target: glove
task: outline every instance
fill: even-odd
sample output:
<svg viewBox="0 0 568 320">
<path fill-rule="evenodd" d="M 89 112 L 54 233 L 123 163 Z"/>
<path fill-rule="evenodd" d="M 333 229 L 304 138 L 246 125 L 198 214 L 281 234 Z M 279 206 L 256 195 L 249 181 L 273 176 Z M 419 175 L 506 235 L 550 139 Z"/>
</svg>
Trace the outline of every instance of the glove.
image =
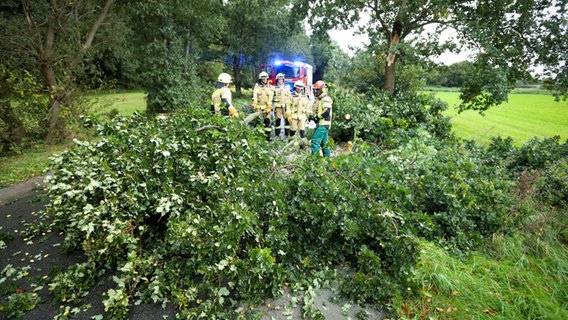
<svg viewBox="0 0 568 320">
<path fill-rule="evenodd" d="M 229 109 L 229 114 L 230 112 L 231 117 L 236 118 L 240 117 L 239 116 L 238 112 L 236 108 L 232 106 L 231 106 L 227 109 Z"/>
<path fill-rule="evenodd" d="M 266 108 L 264 110 L 265 113 L 270 113 L 272 110 L 272 104 L 268 104 Z"/>
<path fill-rule="evenodd" d="M 258 111 L 257 108 L 257 102 L 255 101 L 253 101 L 252 104 L 253 109 L 256 111 Z"/>
<path fill-rule="evenodd" d="M 285 116 L 286 119 L 290 119 L 291 117 L 291 113 L 290 112 L 286 112 L 284 116 Z"/>
<path fill-rule="evenodd" d="M 309 114 L 308 117 L 308 121 L 315 121 L 315 119 L 312 114 Z"/>
</svg>

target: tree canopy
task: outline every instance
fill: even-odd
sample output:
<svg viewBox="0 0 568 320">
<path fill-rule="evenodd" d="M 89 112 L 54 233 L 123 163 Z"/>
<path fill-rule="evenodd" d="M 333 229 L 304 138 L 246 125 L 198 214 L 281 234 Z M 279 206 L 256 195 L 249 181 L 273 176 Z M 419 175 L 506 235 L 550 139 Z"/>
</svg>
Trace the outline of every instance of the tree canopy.
<svg viewBox="0 0 568 320">
<path fill-rule="evenodd" d="M 430 56 L 439 54 L 448 49 L 458 52 L 464 50 L 473 50 L 476 54 L 473 61 L 476 72 L 470 75 L 470 79 L 462 88 L 462 109 L 484 110 L 506 101 L 508 92 L 520 78 L 528 76 L 531 66 L 542 65 L 548 71 L 557 90 L 561 93 L 566 81 L 566 24 L 567 10 L 565 1 L 535 0 L 499 0 L 465 1 L 430 0 L 412 1 L 403 0 L 389 1 L 370 0 L 366 1 L 352 0 L 345 1 L 323 0 L 317 2 L 303 1 L 301 7 L 311 18 L 314 28 L 327 30 L 336 26 L 351 27 L 364 15 L 369 15 L 369 25 L 361 26 L 359 31 L 367 35 L 370 40 L 369 50 L 384 58 L 385 70 L 384 89 L 388 92 L 395 91 L 395 73 L 397 61 L 403 63 L 413 55 Z M 458 44 L 452 43 L 438 37 L 446 29 L 453 29 L 457 34 Z M 424 37 L 426 26 L 433 26 L 436 31 Z"/>
</svg>

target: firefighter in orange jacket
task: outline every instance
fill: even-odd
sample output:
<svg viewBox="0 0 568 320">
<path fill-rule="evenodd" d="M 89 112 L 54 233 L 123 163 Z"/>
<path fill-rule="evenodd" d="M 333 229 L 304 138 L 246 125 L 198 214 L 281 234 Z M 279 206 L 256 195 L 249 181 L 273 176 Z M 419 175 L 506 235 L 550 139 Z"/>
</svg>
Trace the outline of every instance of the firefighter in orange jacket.
<svg viewBox="0 0 568 320">
<path fill-rule="evenodd" d="M 290 138 L 291 140 L 294 136 L 299 129 L 300 138 L 305 140 L 305 127 L 308 114 L 308 109 L 309 101 L 304 92 L 305 85 L 300 79 L 294 83 L 294 91 L 292 95 L 292 102 L 290 108 L 286 112 L 286 117 L 290 119 Z"/>
<path fill-rule="evenodd" d="M 211 100 L 212 100 L 211 109 L 212 113 L 216 115 L 230 115 L 235 118 L 239 117 L 237 110 L 232 104 L 232 95 L 229 86 L 232 82 L 232 78 L 229 74 L 225 73 L 221 73 L 217 80 L 216 90 L 213 92 Z"/>
<path fill-rule="evenodd" d="M 275 122 L 275 135 L 280 138 L 282 117 L 284 121 L 285 138 L 289 137 L 290 133 L 290 126 L 289 117 L 285 117 L 285 112 L 290 106 L 292 98 L 291 93 L 289 88 L 284 85 L 285 77 L 284 73 L 279 73 L 276 77 L 276 85 L 274 88 L 274 102 L 273 102 Z"/>
<path fill-rule="evenodd" d="M 257 112 L 262 111 L 264 119 L 264 131 L 267 137 L 267 141 L 271 141 L 271 135 L 272 131 L 270 114 L 272 110 L 272 104 L 274 93 L 272 86 L 268 82 L 268 73 L 262 71 L 259 75 L 259 79 L 255 86 L 253 90 L 253 99 L 252 103 L 253 109 Z"/>
<path fill-rule="evenodd" d="M 311 148 L 312 154 L 320 153 L 320 148 L 324 157 L 330 157 L 330 151 L 327 145 L 329 137 L 329 130 L 331 126 L 332 110 L 332 104 L 333 102 L 331 98 L 327 93 L 325 81 L 319 80 L 314 84 L 313 89 L 315 100 L 312 109 L 313 115 L 310 115 L 310 120 L 314 120 L 317 126 L 312 137 L 311 144 Z"/>
</svg>

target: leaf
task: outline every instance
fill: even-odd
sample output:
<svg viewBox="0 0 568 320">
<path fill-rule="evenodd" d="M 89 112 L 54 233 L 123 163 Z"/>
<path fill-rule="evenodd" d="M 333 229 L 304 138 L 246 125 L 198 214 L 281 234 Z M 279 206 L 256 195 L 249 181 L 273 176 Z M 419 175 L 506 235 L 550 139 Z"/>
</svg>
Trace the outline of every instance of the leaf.
<svg viewBox="0 0 568 320">
<path fill-rule="evenodd" d="M 491 315 L 496 315 L 497 313 L 497 312 L 491 309 L 485 308 L 484 307 L 483 312 L 488 314 Z"/>
<path fill-rule="evenodd" d="M 220 296 L 228 296 L 230 292 L 229 291 L 226 287 L 223 287 L 219 289 L 218 294 Z"/>
<path fill-rule="evenodd" d="M 421 291 L 422 294 L 430 298 L 434 297 L 433 296 L 430 292 L 426 291 Z"/>
</svg>

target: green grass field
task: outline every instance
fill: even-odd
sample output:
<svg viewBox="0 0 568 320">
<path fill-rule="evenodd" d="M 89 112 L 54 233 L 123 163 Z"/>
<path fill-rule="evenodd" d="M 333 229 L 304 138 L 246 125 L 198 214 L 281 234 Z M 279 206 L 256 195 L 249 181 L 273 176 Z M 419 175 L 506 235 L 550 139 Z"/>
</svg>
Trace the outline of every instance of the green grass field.
<svg viewBox="0 0 568 320">
<path fill-rule="evenodd" d="M 102 115 L 110 112 L 114 109 L 123 115 L 131 115 L 137 111 L 144 111 L 146 107 L 146 100 L 145 102 L 146 94 L 142 91 L 130 91 L 128 92 L 123 92 L 99 94 L 94 95 L 90 97 L 93 103 L 93 110 L 96 115 Z"/>
<path fill-rule="evenodd" d="M 510 94 L 508 102 L 487 111 L 482 115 L 474 111 L 468 111 L 458 114 L 456 107 L 459 103 L 459 92 L 436 92 L 435 95 L 449 104 L 449 109 L 444 113 L 451 118 L 453 129 L 457 136 L 461 138 L 474 140 L 479 144 L 486 145 L 492 136 L 511 137 L 517 145 L 521 145 L 528 140 L 535 137 L 540 138 L 560 136 L 562 142 L 568 138 L 568 101 L 555 102 L 551 95 L 537 94 Z"/>
</svg>

